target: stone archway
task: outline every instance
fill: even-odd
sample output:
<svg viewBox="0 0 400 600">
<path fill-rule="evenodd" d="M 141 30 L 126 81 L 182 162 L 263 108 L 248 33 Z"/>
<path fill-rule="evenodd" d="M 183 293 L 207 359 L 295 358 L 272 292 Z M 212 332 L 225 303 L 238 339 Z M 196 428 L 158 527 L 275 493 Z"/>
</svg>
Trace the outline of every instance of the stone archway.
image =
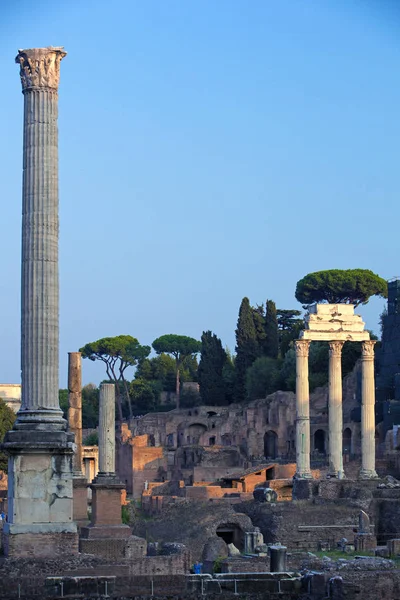
<svg viewBox="0 0 400 600">
<path fill-rule="evenodd" d="M 275 431 L 269 430 L 264 435 L 264 454 L 266 458 L 276 459 L 277 455 L 277 447 L 278 437 Z"/>
<path fill-rule="evenodd" d="M 224 540 L 227 545 L 233 543 L 242 553 L 244 550 L 244 533 L 241 527 L 234 523 L 223 523 L 218 526 L 216 530 L 216 535 Z"/>
<path fill-rule="evenodd" d="M 352 432 L 351 430 L 348 426 L 343 432 L 343 438 L 342 436 L 343 442 L 343 454 L 345 454 L 349 455 L 353 452 L 351 452 L 352 446 Z"/>
<path fill-rule="evenodd" d="M 315 431 L 314 436 L 314 450 L 324 454 L 326 453 L 326 438 L 325 431 L 321 429 L 319 429 Z"/>
</svg>

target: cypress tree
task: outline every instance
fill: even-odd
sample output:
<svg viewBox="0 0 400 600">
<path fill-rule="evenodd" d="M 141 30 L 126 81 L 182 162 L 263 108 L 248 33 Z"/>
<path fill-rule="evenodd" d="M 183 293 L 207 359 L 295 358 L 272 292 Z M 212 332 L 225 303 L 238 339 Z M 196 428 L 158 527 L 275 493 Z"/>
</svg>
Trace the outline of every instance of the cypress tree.
<svg viewBox="0 0 400 600">
<path fill-rule="evenodd" d="M 267 300 L 266 303 L 265 328 L 265 340 L 264 347 L 265 355 L 271 358 L 277 359 L 279 350 L 279 341 L 278 326 L 276 306 L 272 300 Z"/>
<path fill-rule="evenodd" d="M 257 344 L 257 357 L 258 357 L 266 353 L 266 324 L 264 312 L 264 308 L 262 305 L 260 306 L 257 305 L 255 308 L 251 307 L 252 312 L 255 331 L 256 340 Z"/>
<path fill-rule="evenodd" d="M 236 332 L 236 353 L 235 366 L 236 376 L 234 397 L 236 402 L 241 402 L 245 400 L 246 396 L 246 371 L 252 364 L 259 354 L 259 347 L 257 341 L 256 330 L 254 324 L 253 310 L 249 303 L 249 299 L 246 296 L 242 301 L 240 306 Z"/>
<path fill-rule="evenodd" d="M 198 369 L 198 380 L 200 388 L 200 394 L 204 403 L 210 405 L 222 405 L 226 403 L 225 396 L 225 386 L 223 376 L 223 369 L 227 361 L 227 355 L 222 346 L 221 340 L 214 334 L 210 331 L 202 333 L 201 342 L 201 357 Z"/>
</svg>

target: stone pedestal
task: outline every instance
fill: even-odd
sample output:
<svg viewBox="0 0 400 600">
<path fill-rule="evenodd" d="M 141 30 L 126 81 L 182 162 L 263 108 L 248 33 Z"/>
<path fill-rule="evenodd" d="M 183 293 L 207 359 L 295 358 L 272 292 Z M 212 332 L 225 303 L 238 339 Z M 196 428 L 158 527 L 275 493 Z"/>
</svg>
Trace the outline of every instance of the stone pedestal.
<svg viewBox="0 0 400 600">
<path fill-rule="evenodd" d="M 394 539 L 388 540 L 387 544 L 388 548 L 388 553 L 390 558 L 394 558 L 399 556 L 400 554 L 400 539 L 396 538 Z"/>
<path fill-rule="evenodd" d="M 344 477 L 342 448 L 343 428 L 342 399 L 342 380 L 341 357 L 342 349 L 344 342 L 340 341 L 329 341 L 329 400 L 328 404 L 329 408 L 329 471 L 331 476 L 343 479 Z"/>
<path fill-rule="evenodd" d="M 377 474 L 375 468 L 375 390 L 374 367 L 374 349 L 375 341 L 368 340 L 362 343 L 362 396 L 361 419 L 361 436 L 362 464 L 360 472 L 360 479 L 368 479 L 377 478 Z"/>
<path fill-rule="evenodd" d="M 368 533 L 356 533 L 354 541 L 355 551 L 358 552 L 362 551 L 366 552 L 370 551 L 374 551 L 377 546 L 377 539 L 375 535 Z"/>
<path fill-rule="evenodd" d="M 310 430 L 309 405 L 308 360 L 310 341 L 304 340 L 298 340 L 295 342 L 296 356 L 296 471 L 295 478 L 312 478 L 310 466 Z"/>
<path fill-rule="evenodd" d="M 8 520 L 3 529 L 4 554 L 19 556 L 64 556 L 77 552 L 77 532 L 72 517 L 73 499 L 72 478 L 73 434 L 68 433 L 58 401 L 59 341 L 58 219 L 58 90 L 60 63 L 66 54 L 62 48 L 48 48 L 20 50 L 16 58 L 19 65 L 24 98 L 22 243 L 21 312 L 21 360 L 22 400 L 13 429 L 6 434 L 2 449 L 9 455 L 8 492 Z"/>
</svg>

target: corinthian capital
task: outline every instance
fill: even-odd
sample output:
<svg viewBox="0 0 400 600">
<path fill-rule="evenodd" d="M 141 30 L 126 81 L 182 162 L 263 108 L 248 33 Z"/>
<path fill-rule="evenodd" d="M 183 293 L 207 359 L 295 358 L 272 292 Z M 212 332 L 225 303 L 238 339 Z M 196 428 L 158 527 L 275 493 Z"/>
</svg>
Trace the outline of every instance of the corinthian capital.
<svg viewBox="0 0 400 600">
<path fill-rule="evenodd" d="M 373 359 L 374 355 L 374 346 L 377 342 L 373 340 L 370 340 L 362 342 L 362 359 L 366 360 L 367 359 Z"/>
<path fill-rule="evenodd" d="M 61 60 L 67 55 L 62 47 L 48 47 L 46 48 L 39 48 L 19 50 L 15 60 L 17 64 L 20 64 L 20 75 L 23 91 L 35 88 L 48 88 L 57 90 L 59 85 L 60 65 Z"/>
<path fill-rule="evenodd" d="M 298 356 L 307 358 L 309 355 L 309 351 L 310 341 L 308 340 L 296 340 L 294 343 L 295 346 L 296 356 Z"/>
<path fill-rule="evenodd" d="M 341 356 L 342 348 L 344 344 L 344 341 L 330 341 L 329 344 L 329 356 L 332 357 L 336 357 L 340 358 Z"/>
</svg>

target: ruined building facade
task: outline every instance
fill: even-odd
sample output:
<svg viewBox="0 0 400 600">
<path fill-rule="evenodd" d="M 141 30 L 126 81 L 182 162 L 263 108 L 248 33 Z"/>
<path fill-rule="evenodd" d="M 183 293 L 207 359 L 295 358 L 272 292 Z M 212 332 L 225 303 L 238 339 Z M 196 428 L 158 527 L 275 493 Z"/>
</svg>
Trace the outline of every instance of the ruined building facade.
<svg viewBox="0 0 400 600">
<path fill-rule="evenodd" d="M 189 486 L 196 482 L 215 482 L 239 473 L 253 465 L 261 464 L 270 460 L 291 463 L 295 462 L 295 427 L 296 409 L 294 393 L 278 391 L 264 399 L 254 401 L 245 406 L 237 405 L 218 407 L 203 406 L 189 409 L 173 410 L 167 413 L 151 413 L 123 425 L 117 448 L 117 471 L 122 481 L 127 485 L 127 493 L 138 499 L 150 481 L 183 481 Z M 315 467 L 324 466 L 329 449 L 328 428 L 328 387 L 324 386 L 315 390 L 310 397 L 311 456 Z M 343 380 L 343 453 L 345 462 L 360 455 L 361 445 L 360 422 L 353 417 L 359 404 L 357 396 L 358 366 L 355 370 Z"/>
</svg>

